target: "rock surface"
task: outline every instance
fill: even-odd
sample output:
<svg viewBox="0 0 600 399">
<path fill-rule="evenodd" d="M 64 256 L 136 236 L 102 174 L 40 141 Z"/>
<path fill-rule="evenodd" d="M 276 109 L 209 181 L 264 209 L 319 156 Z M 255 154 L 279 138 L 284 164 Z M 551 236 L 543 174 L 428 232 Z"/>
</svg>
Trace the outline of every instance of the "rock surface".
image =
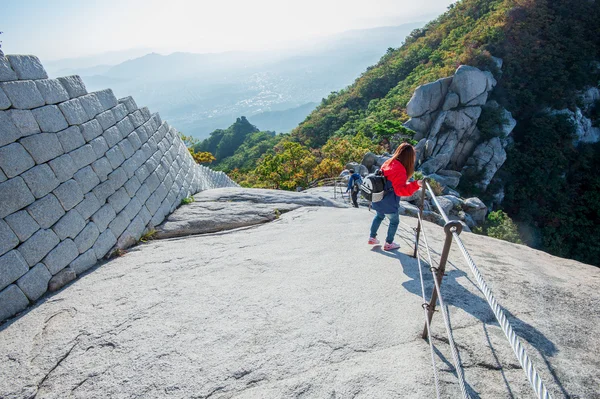
<svg viewBox="0 0 600 399">
<path fill-rule="evenodd" d="M 386 398 L 391 397 L 434 398 L 429 345 L 419 337 L 424 326 L 417 263 L 409 255 L 415 219 L 403 217 L 399 232 L 400 252 L 390 253 L 366 246 L 365 237 L 373 215 L 364 209 L 303 208 L 282 215 L 277 221 L 249 230 L 151 242 L 105 264 L 0 328 L 0 353 L 4 355 L 0 391 L 0 397 L 85 398 L 89 397 L 150 398 L 276 398 L 299 397 Z M 463 233 L 462 239 L 502 305 L 553 397 L 598 398 L 599 340 L 593 332 L 598 317 L 600 269 L 486 237 Z M 450 314 L 455 337 L 465 369 L 467 388 L 474 398 L 531 397 L 532 392 L 513 354 L 454 244 L 442 288 Z M 451 358 L 440 314 L 435 312 L 432 329 L 442 397 L 459 397 L 459 388 L 450 364 Z M 428 242 L 436 252 L 442 248 L 443 230 L 425 221 Z M 427 273 L 424 281 L 429 295 L 433 281 Z"/>
<path fill-rule="evenodd" d="M 341 203 L 318 195 L 277 190 L 234 188 L 223 188 L 204 191 L 194 196 L 195 202 L 182 206 L 169 216 L 164 223 L 157 228 L 157 238 L 175 237 L 216 232 L 255 225 L 275 220 L 279 218 L 281 214 L 305 206 L 346 207 Z"/>
</svg>

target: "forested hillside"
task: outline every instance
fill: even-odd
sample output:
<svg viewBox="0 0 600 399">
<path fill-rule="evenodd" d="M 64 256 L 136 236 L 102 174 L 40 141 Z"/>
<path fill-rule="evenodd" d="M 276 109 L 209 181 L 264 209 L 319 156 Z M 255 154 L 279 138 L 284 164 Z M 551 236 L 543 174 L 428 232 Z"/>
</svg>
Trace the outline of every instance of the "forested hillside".
<svg viewBox="0 0 600 399">
<path fill-rule="evenodd" d="M 357 147 L 375 149 L 386 130 L 397 125 L 397 131 L 405 131 L 399 125 L 407 120 L 406 105 L 417 86 L 453 75 L 459 65 L 469 65 L 492 72 L 498 82 L 490 97 L 511 112 L 517 123 L 512 135 L 514 143 L 507 147 L 507 161 L 484 193 L 461 181 L 461 195 L 479 195 L 485 201 L 502 192 L 504 199 L 500 206 L 515 220 L 526 243 L 558 255 L 599 265 L 600 253 L 598 225 L 600 221 L 600 144 L 580 139 L 575 117 L 583 112 L 595 125 L 600 106 L 582 102 L 585 89 L 598 86 L 600 75 L 600 3 L 588 0 L 462 0 L 451 6 L 447 12 L 421 29 L 413 31 L 400 48 L 388 50 L 378 63 L 369 68 L 350 86 L 330 95 L 288 136 L 272 138 L 275 148 L 268 150 L 253 169 L 250 161 L 233 173 L 244 184 L 293 188 L 313 178 L 336 174 L 348 160 L 361 161 Z M 298 167 L 306 168 L 293 183 L 282 181 L 295 178 L 274 172 L 273 158 L 285 154 L 293 159 L 292 153 L 304 154 L 308 161 Z M 483 114 L 479 122 L 481 132 L 485 132 L 487 125 L 498 123 L 497 116 Z M 343 152 L 353 156 L 338 157 Z M 335 146 L 343 151 L 330 151 Z M 244 158 L 243 150 L 237 156 Z"/>
<path fill-rule="evenodd" d="M 565 115 L 545 112 L 548 108 L 559 110 L 581 106 L 580 94 L 585 88 L 598 85 L 599 71 L 600 15 L 598 2 L 585 0 L 464 0 L 457 3 L 446 13 L 422 29 L 413 32 L 400 49 L 387 51 L 378 64 L 370 68 L 351 86 L 329 96 L 292 134 L 308 146 L 321 146 L 330 136 L 361 133 L 371 136 L 376 125 L 386 120 L 406 120 L 405 106 L 417 86 L 452 74 L 458 65 L 465 64 L 492 71 L 498 79 L 498 84 L 491 97 L 510 111 L 518 122 L 513 135 L 515 145 L 509 148 L 507 161 L 500 173 L 506 196 L 501 206 L 516 220 L 527 243 L 559 255 L 599 264 L 600 253 L 598 225 L 600 213 L 600 179 L 597 174 L 600 163 L 600 143 L 576 143 L 575 126 Z M 498 70 L 492 56 L 503 59 L 502 71 Z"/>
</svg>

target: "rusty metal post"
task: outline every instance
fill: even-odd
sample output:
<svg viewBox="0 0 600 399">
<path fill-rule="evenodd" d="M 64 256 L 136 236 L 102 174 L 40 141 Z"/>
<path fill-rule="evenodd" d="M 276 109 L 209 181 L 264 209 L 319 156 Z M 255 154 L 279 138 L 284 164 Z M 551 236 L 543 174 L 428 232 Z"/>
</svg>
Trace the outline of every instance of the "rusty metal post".
<svg viewBox="0 0 600 399">
<path fill-rule="evenodd" d="M 435 272 L 435 277 L 441 289 L 442 279 L 445 273 L 445 268 L 447 261 L 449 252 L 453 238 L 452 235 L 455 231 L 459 235 L 462 231 L 462 224 L 458 221 L 451 220 L 444 225 L 444 229 L 446 236 L 441 256 L 439 265 Z M 429 324 L 431 324 L 432 317 L 434 312 L 438 297 L 438 293 L 434 284 L 431 298 L 427 308 L 428 310 L 428 316 Z M 426 322 L 422 336 L 423 340 L 427 338 L 427 324 Z"/>
<path fill-rule="evenodd" d="M 422 180 L 421 194 L 421 198 L 419 207 L 419 211 L 420 217 L 418 220 L 418 224 L 416 230 L 415 247 L 414 251 L 413 258 L 416 258 L 419 242 L 421 226 L 421 222 L 420 221 L 422 220 L 424 203 L 425 198 L 426 194 L 426 185 L 427 177 Z"/>
</svg>

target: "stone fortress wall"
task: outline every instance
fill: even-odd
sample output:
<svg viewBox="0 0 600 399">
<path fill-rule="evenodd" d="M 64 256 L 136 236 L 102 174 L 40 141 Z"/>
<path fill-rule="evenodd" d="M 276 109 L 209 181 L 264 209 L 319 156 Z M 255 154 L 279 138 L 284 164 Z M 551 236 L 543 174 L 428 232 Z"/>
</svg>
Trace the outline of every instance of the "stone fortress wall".
<svg viewBox="0 0 600 399">
<path fill-rule="evenodd" d="M 207 188 L 238 186 L 223 173 L 196 164 L 175 129 L 145 107 L 139 108 L 131 97 L 117 99 L 110 89 L 88 93 L 80 76 L 70 76 L 50 80 L 37 57 L 24 55 L 3 55 L 0 51 L 0 321 L 16 314 L 41 297 L 46 291 L 58 289 L 112 253 L 117 248 L 124 249 L 136 243 L 146 231 L 161 223 L 180 203 L 183 198 Z"/>
</svg>

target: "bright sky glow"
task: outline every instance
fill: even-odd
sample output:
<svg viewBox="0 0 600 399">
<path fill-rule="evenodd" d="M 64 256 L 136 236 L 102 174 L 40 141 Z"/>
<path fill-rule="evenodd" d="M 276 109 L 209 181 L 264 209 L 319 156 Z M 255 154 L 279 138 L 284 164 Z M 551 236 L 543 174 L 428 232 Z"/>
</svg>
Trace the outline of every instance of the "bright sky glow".
<svg viewBox="0 0 600 399">
<path fill-rule="evenodd" d="M 395 25 L 429 19 L 445 11 L 452 0 L 305 0 L 298 1 L 278 0 L 198 0 L 13 0 L 0 0 L 0 29 L 4 53 L 25 53 L 34 54 L 45 60 L 61 59 L 135 48 L 147 48 L 163 53 L 178 51 L 199 52 L 213 52 L 233 50 L 256 50 L 272 48 L 283 43 L 355 29 Z"/>
</svg>

